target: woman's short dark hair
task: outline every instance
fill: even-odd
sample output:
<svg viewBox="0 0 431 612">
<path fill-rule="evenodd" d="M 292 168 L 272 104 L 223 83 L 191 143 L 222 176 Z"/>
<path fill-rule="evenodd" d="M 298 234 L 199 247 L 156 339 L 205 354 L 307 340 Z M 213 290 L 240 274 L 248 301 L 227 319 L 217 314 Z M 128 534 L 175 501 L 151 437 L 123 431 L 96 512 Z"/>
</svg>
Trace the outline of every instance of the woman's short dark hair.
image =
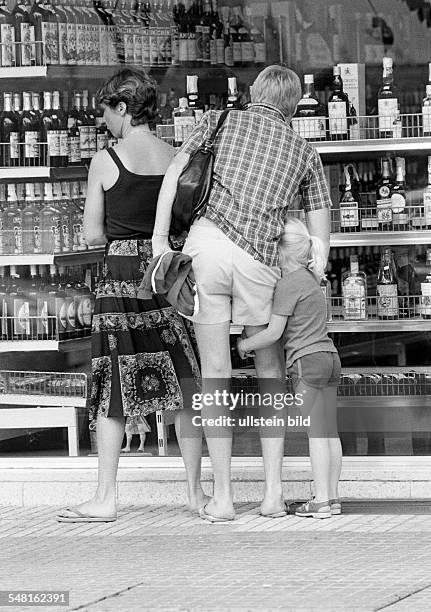
<svg viewBox="0 0 431 612">
<path fill-rule="evenodd" d="M 97 103 L 107 105 L 111 107 L 116 107 L 119 102 L 125 102 L 127 109 L 127 113 L 132 116 L 131 125 L 137 125 L 151 122 L 157 116 L 157 83 L 147 73 L 142 70 L 131 68 L 125 68 L 119 70 L 109 79 L 104 84 L 97 93 Z"/>
</svg>

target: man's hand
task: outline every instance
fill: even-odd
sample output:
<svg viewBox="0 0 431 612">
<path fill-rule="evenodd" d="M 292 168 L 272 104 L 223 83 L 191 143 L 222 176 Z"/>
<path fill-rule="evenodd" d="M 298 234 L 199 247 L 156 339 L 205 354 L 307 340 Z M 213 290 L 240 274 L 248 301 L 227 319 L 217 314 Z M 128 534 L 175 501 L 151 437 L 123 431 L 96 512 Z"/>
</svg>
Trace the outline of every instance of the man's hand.
<svg viewBox="0 0 431 612">
<path fill-rule="evenodd" d="M 246 344 L 246 338 L 240 337 L 237 341 L 237 351 L 241 359 L 245 360 L 246 359 L 250 357 L 254 357 L 255 355 L 253 351 L 247 351 L 245 344 Z"/>
<path fill-rule="evenodd" d="M 153 236 L 152 241 L 152 248 L 153 258 L 158 256 L 171 249 L 169 245 L 168 237 L 157 236 Z"/>
</svg>

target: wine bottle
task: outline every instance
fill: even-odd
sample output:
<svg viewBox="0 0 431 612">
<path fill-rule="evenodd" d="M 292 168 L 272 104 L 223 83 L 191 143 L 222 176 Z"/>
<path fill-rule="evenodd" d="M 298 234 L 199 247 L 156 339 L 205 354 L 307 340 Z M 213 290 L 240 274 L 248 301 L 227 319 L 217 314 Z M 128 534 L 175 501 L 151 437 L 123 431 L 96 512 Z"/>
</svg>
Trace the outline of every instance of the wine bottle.
<svg viewBox="0 0 431 612">
<path fill-rule="evenodd" d="M 315 93 L 314 84 L 314 77 L 311 73 L 304 75 L 304 90 L 302 98 L 298 103 L 294 117 L 292 119 L 292 128 L 303 138 L 314 141 L 321 141 L 326 139 L 326 125 L 325 112 L 323 107 L 320 103 Z"/>
<path fill-rule="evenodd" d="M 359 183 L 359 177 L 356 169 L 353 164 L 348 164 L 344 166 L 344 175 L 345 183 L 344 192 L 340 202 L 340 228 L 341 232 L 354 232 L 359 231 L 360 225 L 360 220 L 359 216 L 360 210 L 360 202 L 352 194 L 352 174 L 357 183 Z"/>
<path fill-rule="evenodd" d="M 36 65 L 50 64 L 52 63 L 51 50 L 52 45 L 49 18 L 49 14 L 45 7 L 45 0 L 35 0 L 30 13 L 31 21 L 34 29 L 35 41 L 35 49 Z"/>
<path fill-rule="evenodd" d="M 382 254 L 377 276 L 377 312 L 379 319 L 388 320 L 399 319 L 398 289 L 397 274 L 392 251 L 389 247 L 385 247 Z"/>
<path fill-rule="evenodd" d="M 329 132 L 331 140 L 347 140 L 349 136 L 348 126 L 349 108 L 349 100 L 347 95 L 343 90 L 343 84 L 341 76 L 341 70 L 339 66 L 334 66 L 333 71 L 333 92 L 328 102 Z"/>
<path fill-rule="evenodd" d="M 0 119 L 1 149 L 1 165 L 8 167 L 15 167 L 20 165 L 20 120 L 19 115 L 12 110 L 12 93 L 4 93 L 4 109 L 1 114 Z"/>
<path fill-rule="evenodd" d="M 32 107 L 31 103 L 32 97 L 30 92 L 23 92 L 23 111 L 20 120 L 20 138 L 22 143 L 24 144 L 22 154 L 23 152 L 22 165 L 27 166 L 40 166 L 40 122 L 36 113 L 32 112 Z"/>
<path fill-rule="evenodd" d="M 52 99 L 51 92 L 46 91 L 43 93 L 44 101 L 44 110 L 42 114 L 41 121 L 42 130 L 41 137 L 42 141 L 47 143 L 47 166 L 57 167 L 60 166 L 60 125 L 56 114 L 52 112 Z"/>
<path fill-rule="evenodd" d="M 396 157 L 396 178 L 391 190 L 392 223 L 394 230 L 403 231 L 407 231 L 409 224 L 409 217 L 406 198 L 405 171 L 405 158 L 400 157 Z"/>
<path fill-rule="evenodd" d="M 383 57 L 383 79 L 382 86 L 378 93 L 378 112 L 379 118 L 378 122 L 379 128 L 379 136 L 382 138 L 392 138 L 394 135 L 394 127 L 396 120 L 397 112 L 399 109 L 399 95 L 393 84 L 393 60 L 389 57 Z"/>
<path fill-rule="evenodd" d="M 429 63 L 429 82 L 426 86 L 426 96 L 423 100 L 422 107 L 422 118 L 423 136 L 427 137 L 431 136 L 431 63 Z"/>
<path fill-rule="evenodd" d="M 350 255 L 350 271 L 344 273 L 342 279 L 343 311 L 343 317 L 347 320 L 363 320 L 367 319 L 367 281 L 365 273 L 359 270 L 358 255 Z"/>
<path fill-rule="evenodd" d="M 204 106 L 199 97 L 198 86 L 198 75 L 187 75 L 187 94 L 188 106 L 190 110 L 194 112 L 195 122 L 196 124 L 200 122 L 204 113 Z"/>
<path fill-rule="evenodd" d="M 18 45 L 16 58 L 18 66 L 29 66 L 34 65 L 36 60 L 35 51 L 35 37 L 34 26 L 30 14 L 31 8 L 31 4 L 30 0 L 20 0 L 15 6 L 12 12 L 12 17 L 15 30 L 15 41 L 20 44 Z"/>
<path fill-rule="evenodd" d="M 61 212 L 54 198 L 52 183 L 44 183 L 44 202 L 40 212 L 41 238 L 42 252 L 48 254 L 61 252 Z"/>
<path fill-rule="evenodd" d="M 390 231 L 392 228 L 392 204 L 390 196 L 392 187 L 391 180 L 390 164 L 389 159 L 384 158 L 382 161 L 382 176 L 377 186 L 377 200 L 376 204 L 377 208 L 377 216 L 379 224 L 379 230 L 384 231 Z"/>
<path fill-rule="evenodd" d="M 6 67 L 11 67 L 17 65 L 17 61 L 15 41 L 15 29 L 12 14 L 8 7 L 7 0 L 0 0 L 0 35 L 1 47 L 0 56 L 1 66 Z"/>
<path fill-rule="evenodd" d="M 237 81 L 236 77 L 228 77 L 228 96 L 226 106 L 227 109 L 235 109 L 239 110 L 243 108 L 239 101 L 238 92 Z"/>
</svg>

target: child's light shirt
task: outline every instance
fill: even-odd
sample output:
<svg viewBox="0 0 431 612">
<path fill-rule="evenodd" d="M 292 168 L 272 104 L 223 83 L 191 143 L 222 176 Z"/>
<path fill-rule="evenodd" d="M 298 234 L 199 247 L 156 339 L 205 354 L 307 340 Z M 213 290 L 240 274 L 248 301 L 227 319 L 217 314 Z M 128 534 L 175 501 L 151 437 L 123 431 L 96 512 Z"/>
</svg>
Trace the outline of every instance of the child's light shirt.
<svg viewBox="0 0 431 612">
<path fill-rule="evenodd" d="M 325 297 L 314 275 L 308 270 L 302 267 L 292 272 L 282 270 L 282 277 L 277 283 L 274 295 L 272 314 L 280 315 L 289 317 L 283 336 L 283 341 L 286 354 L 286 368 L 290 367 L 294 361 L 303 356 L 322 351 L 337 352 L 332 340 L 328 337 L 326 323 L 326 304 Z"/>
</svg>

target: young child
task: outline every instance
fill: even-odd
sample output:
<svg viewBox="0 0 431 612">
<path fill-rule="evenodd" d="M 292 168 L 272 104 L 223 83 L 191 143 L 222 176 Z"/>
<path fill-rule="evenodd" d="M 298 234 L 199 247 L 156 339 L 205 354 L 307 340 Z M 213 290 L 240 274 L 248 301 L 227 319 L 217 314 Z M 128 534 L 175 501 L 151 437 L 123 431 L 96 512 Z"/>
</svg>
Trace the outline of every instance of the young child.
<svg viewBox="0 0 431 612">
<path fill-rule="evenodd" d="M 242 359 L 251 352 L 271 345 L 283 335 L 283 342 L 286 353 L 286 369 L 293 381 L 295 393 L 301 393 L 304 402 L 301 411 L 304 416 L 310 416 L 310 426 L 307 430 L 309 441 L 309 450 L 314 482 L 314 497 L 296 510 L 295 515 L 316 518 L 329 518 L 334 514 L 341 514 L 341 506 L 338 496 L 338 484 L 341 470 L 342 452 L 337 427 L 336 399 L 341 367 L 338 353 L 326 330 L 326 302 L 319 282 L 323 275 L 325 259 L 323 245 L 319 238 L 310 235 L 305 225 L 297 218 L 288 218 L 284 232 L 279 244 L 280 266 L 282 270 L 282 277 L 276 287 L 271 318 L 266 329 L 251 337 L 238 339 L 238 351 Z"/>
</svg>

